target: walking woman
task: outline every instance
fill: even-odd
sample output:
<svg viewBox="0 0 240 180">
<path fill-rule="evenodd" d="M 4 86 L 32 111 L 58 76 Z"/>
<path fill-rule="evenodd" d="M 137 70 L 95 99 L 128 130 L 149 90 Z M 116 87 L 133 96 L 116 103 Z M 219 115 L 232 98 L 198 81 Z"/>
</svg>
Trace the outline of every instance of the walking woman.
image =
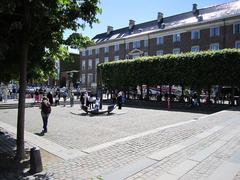
<svg viewBox="0 0 240 180">
<path fill-rule="evenodd" d="M 43 97 L 43 101 L 42 99 L 40 110 L 41 108 L 41 114 L 43 122 L 43 131 L 41 132 L 46 133 L 47 133 L 48 118 L 51 112 L 51 105 L 48 99 L 49 98 Z"/>
</svg>

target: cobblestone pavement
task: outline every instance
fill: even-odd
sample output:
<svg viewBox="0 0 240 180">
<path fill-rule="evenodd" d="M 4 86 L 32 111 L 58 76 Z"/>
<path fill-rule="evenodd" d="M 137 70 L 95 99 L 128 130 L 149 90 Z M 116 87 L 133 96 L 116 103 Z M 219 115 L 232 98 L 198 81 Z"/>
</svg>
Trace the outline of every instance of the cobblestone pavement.
<svg viewBox="0 0 240 180">
<path fill-rule="evenodd" d="M 49 118 L 48 133 L 44 137 L 57 143 L 58 144 L 68 148 L 72 148 L 83 149 L 107 142 L 115 140 L 135 134 L 167 125 L 186 121 L 203 116 L 203 114 L 191 113 L 172 112 L 157 110 L 148 110 L 132 108 L 124 108 L 121 110 L 115 109 L 111 115 L 104 114 L 99 116 L 95 116 L 85 115 L 78 104 L 71 108 L 70 106 L 62 107 L 64 106 L 53 107 L 52 112 Z M 25 130 L 32 133 L 40 133 L 42 130 L 42 122 L 39 108 L 36 107 L 32 108 L 26 108 Z M 4 110 L 0 110 L 0 121 L 16 126 L 17 113 L 17 109 L 8 109 Z"/>
<path fill-rule="evenodd" d="M 67 107 L 55 107 L 50 117 L 49 132 L 42 138 L 58 144 L 65 148 L 80 151 L 78 155 L 73 158 L 59 159 L 45 165 L 44 172 L 29 178 L 56 179 L 145 179 L 239 179 L 240 161 L 240 111 L 224 111 L 210 115 L 166 111 L 154 110 L 147 110 L 131 108 L 125 108 L 121 110 L 115 110 L 115 114 L 109 115 L 95 116 L 83 115 L 78 107 L 71 108 Z M 35 108 L 26 109 L 26 131 L 33 133 L 41 131 L 41 122 L 39 113 L 39 109 Z M 15 127 L 14 117 L 17 110 L 0 110 L 0 121 Z"/>
</svg>

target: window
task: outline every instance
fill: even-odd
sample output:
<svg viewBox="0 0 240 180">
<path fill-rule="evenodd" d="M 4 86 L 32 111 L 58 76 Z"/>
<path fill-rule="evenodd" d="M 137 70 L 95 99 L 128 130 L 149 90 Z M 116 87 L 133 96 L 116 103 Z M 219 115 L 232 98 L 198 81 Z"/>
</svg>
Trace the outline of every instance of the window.
<svg viewBox="0 0 240 180">
<path fill-rule="evenodd" d="M 173 37 L 173 42 L 180 42 L 181 41 L 181 37 L 180 34 L 174 34 Z"/>
<path fill-rule="evenodd" d="M 90 73 L 88 75 L 88 84 L 92 83 L 93 81 L 93 75 L 94 74 Z"/>
<path fill-rule="evenodd" d="M 81 80 L 83 84 L 84 83 L 86 82 L 86 78 L 85 74 L 82 74 Z"/>
<path fill-rule="evenodd" d="M 134 41 L 133 44 L 133 48 L 140 48 L 140 41 Z"/>
<path fill-rule="evenodd" d="M 92 49 L 89 49 L 89 55 L 92 55 Z"/>
<path fill-rule="evenodd" d="M 239 34 L 240 32 L 240 23 L 236 23 L 238 24 L 234 24 L 233 31 L 234 34 Z"/>
<path fill-rule="evenodd" d="M 85 60 L 83 61 L 82 62 L 82 70 L 85 70 L 85 66 L 86 64 Z"/>
<path fill-rule="evenodd" d="M 105 53 L 108 53 L 109 51 L 109 47 L 105 47 L 104 50 Z"/>
<path fill-rule="evenodd" d="M 125 46 L 126 50 L 130 49 L 129 48 L 129 43 L 126 43 Z"/>
<path fill-rule="evenodd" d="M 163 50 L 158 50 L 156 53 L 157 56 L 163 55 Z"/>
<path fill-rule="evenodd" d="M 108 62 L 109 60 L 108 56 L 107 58 L 106 56 L 104 59 L 104 62 Z"/>
<path fill-rule="evenodd" d="M 200 39 L 200 32 L 197 30 L 195 30 L 191 32 L 191 39 L 193 40 Z"/>
<path fill-rule="evenodd" d="M 90 58 L 88 61 L 88 69 L 92 69 L 92 60 Z"/>
<path fill-rule="evenodd" d="M 240 46 L 240 41 L 236 41 L 235 44 L 235 48 L 238 48 L 239 50 Z"/>
<path fill-rule="evenodd" d="M 148 47 L 148 39 L 145 39 L 144 42 L 144 47 Z"/>
<path fill-rule="evenodd" d="M 164 37 L 158 37 L 156 38 L 157 40 L 157 45 L 164 44 Z"/>
<path fill-rule="evenodd" d="M 85 56 L 86 54 L 85 50 L 82 51 L 82 56 Z"/>
<path fill-rule="evenodd" d="M 210 50 L 219 50 L 219 43 L 212 43 L 214 44 L 210 44 Z"/>
<path fill-rule="evenodd" d="M 95 50 L 95 54 L 99 54 L 99 48 L 96 48 Z"/>
<path fill-rule="evenodd" d="M 119 60 L 119 56 L 115 56 L 114 59 L 115 61 Z"/>
<path fill-rule="evenodd" d="M 97 68 L 97 66 L 99 63 L 99 58 L 96 58 L 95 63 L 95 68 Z"/>
<path fill-rule="evenodd" d="M 210 28 L 210 37 L 216 37 L 220 35 L 220 28 L 218 27 L 212 27 L 214 28 Z"/>
<path fill-rule="evenodd" d="M 199 46 L 192 46 L 191 49 L 192 52 L 199 52 Z"/>
<path fill-rule="evenodd" d="M 173 50 L 173 54 L 180 54 L 180 48 L 174 48 Z"/>
<path fill-rule="evenodd" d="M 116 51 L 119 51 L 119 44 L 116 44 L 114 47 L 115 52 Z"/>
</svg>

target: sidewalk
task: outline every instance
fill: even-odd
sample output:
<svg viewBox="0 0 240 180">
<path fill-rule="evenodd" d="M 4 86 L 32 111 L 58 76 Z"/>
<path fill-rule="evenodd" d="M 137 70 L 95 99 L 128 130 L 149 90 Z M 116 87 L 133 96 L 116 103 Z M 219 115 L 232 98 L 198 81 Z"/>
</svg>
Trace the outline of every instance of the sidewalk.
<svg viewBox="0 0 240 180">
<path fill-rule="evenodd" d="M 164 179 L 162 180 L 173 179 L 239 179 L 240 161 L 240 111 L 228 110 L 230 111 L 222 111 L 214 114 L 161 126 L 157 127 L 125 137 L 120 138 L 86 148 L 68 148 L 54 142 L 46 137 L 41 137 L 25 131 L 26 147 L 29 148 L 36 145 L 40 147 L 44 164 L 44 172 L 31 176 L 21 176 L 15 172 L 14 176 L 10 171 L 0 174 L 0 178 L 12 179 L 21 177 L 23 179 L 35 179 L 39 178 L 46 179 L 112 179 Z M 11 153 L 14 147 L 15 127 L 0 121 L 1 132 L 0 135 L 0 152 Z M 118 117 L 118 111 L 111 118 Z M 103 121 L 109 117 L 99 117 Z M 87 119 L 94 121 L 91 117 Z M 58 110 L 64 110 L 59 108 Z"/>
</svg>

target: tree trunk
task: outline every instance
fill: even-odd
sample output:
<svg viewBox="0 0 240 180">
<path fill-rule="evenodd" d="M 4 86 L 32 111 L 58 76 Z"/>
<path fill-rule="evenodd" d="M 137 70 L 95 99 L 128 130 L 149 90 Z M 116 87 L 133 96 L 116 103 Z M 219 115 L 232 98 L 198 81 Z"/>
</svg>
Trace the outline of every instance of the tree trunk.
<svg viewBox="0 0 240 180">
<path fill-rule="evenodd" d="M 27 1 L 25 1 L 25 9 L 24 24 L 23 29 L 22 40 L 20 50 L 20 63 L 21 61 L 20 68 L 20 79 L 19 83 L 20 87 L 19 92 L 18 113 L 17 120 L 17 148 L 16 157 L 14 157 L 18 160 L 21 160 L 25 158 L 24 138 L 24 132 L 25 112 L 25 99 L 26 89 L 27 81 L 26 83 L 27 77 L 27 65 L 29 46 L 29 42 L 30 22 L 30 9 L 29 5 Z"/>
</svg>

